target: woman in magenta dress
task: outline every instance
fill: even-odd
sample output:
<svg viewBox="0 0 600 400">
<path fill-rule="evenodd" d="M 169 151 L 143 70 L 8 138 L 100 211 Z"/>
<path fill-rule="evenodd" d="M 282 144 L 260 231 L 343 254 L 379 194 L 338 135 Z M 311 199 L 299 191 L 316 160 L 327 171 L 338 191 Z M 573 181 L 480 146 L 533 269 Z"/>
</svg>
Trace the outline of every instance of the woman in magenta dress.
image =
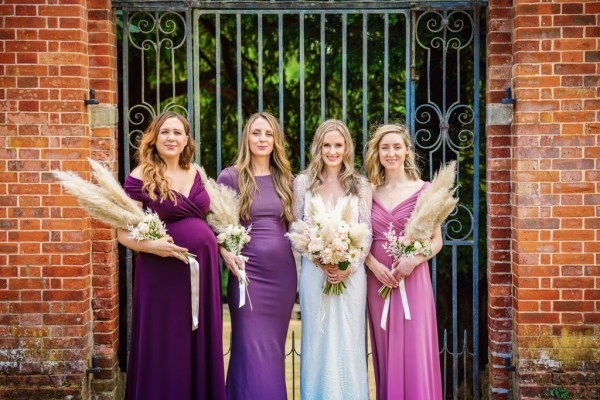
<svg viewBox="0 0 600 400">
<path fill-rule="evenodd" d="M 240 194 L 240 220 L 245 227 L 251 226 L 251 241 L 243 248 L 242 255 L 248 258 L 245 264 L 237 257 L 223 248 L 219 248 L 224 263 L 230 271 L 227 294 L 232 323 L 232 344 L 226 384 L 227 400 L 287 399 L 284 367 L 286 338 L 290 317 L 296 294 L 297 282 L 296 267 L 289 241 L 285 236 L 288 223 L 293 220 L 293 213 L 290 164 L 286 156 L 284 134 L 276 119 L 270 113 L 262 112 L 251 116 L 244 128 L 236 164 L 221 172 L 217 182 L 227 185 Z M 252 304 L 252 310 L 247 299 L 245 306 L 239 307 L 238 270 L 244 267 L 249 280 L 248 290 Z"/>
<path fill-rule="evenodd" d="M 126 400 L 209 400 L 225 398 L 224 374 L 222 347 L 222 315 L 217 243 L 214 235 L 204 219 L 209 207 L 210 200 L 199 175 L 190 165 L 194 152 L 194 143 L 189 134 L 189 123 L 177 113 L 165 112 L 154 119 L 142 138 L 139 149 L 139 165 L 125 181 L 125 189 L 131 198 L 158 214 L 167 227 L 168 236 L 162 239 L 138 241 L 130 238 L 127 231 L 119 230 L 119 242 L 137 252 L 133 299 L 133 309 L 131 341 L 127 378 Z M 199 265 L 199 329 L 192 330 L 190 270 L 187 258 L 182 255 L 183 250 L 194 254 Z"/>
<path fill-rule="evenodd" d="M 435 307 L 428 263 L 430 257 L 418 256 L 400 259 L 396 264 L 381 246 L 387 242 L 385 235 L 391 222 L 398 233 L 402 232 L 420 194 L 428 184 L 422 181 L 417 167 L 408 129 L 401 125 L 383 125 L 377 129 L 369 143 L 366 159 L 367 174 L 374 188 L 372 214 L 373 243 L 366 263 L 369 269 L 367 277 L 367 299 L 377 397 L 380 400 L 438 400 L 442 400 L 440 365 Z M 386 331 L 380 327 L 384 301 L 377 292 L 382 285 L 397 289 L 399 280 L 404 278 L 411 318 L 406 321 L 399 290 L 392 290 Z M 440 251 L 442 244 L 441 228 L 437 228 L 432 239 L 432 257 Z"/>
</svg>

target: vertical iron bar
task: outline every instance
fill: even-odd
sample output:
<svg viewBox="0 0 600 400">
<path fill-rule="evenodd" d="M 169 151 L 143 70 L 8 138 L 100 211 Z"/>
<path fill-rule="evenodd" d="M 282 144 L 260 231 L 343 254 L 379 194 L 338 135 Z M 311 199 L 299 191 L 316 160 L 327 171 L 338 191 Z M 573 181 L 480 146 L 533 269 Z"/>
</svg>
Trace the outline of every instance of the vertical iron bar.
<svg viewBox="0 0 600 400">
<path fill-rule="evenodd" d="M 186 59 L 187 63 L 187 94 L 188 100 L 187 102 L 188 118 L 190 126 L 194 127 L 193 100 L 193 80 L 192 45 L 192 37 L 191 10 L 186 10 L 186 25 L 185 29 L 186 37 L 186 49 L 187 55 Z M 173 70 L 173 101 L 175 101 L 175 74 Z M 173 67 L 175 58 L 173 54 Z M 196 145 L 200 147 L 199 141 Z"/>
<path fill-rule="evenodd" d="M 201 154 L 200 150 L 201 148 L 200 127 L 201 123 L 200 118 L 200 73 L 199 48 L 199 19 L 200 15 L 197 9 L 193 11 L 193 30 L 192 34 L 193 40 L 193 88 L 194 110 L 194 122 L 193 126 L 194 134 L 194 138 L 196 143 L 195 154 L 196 161 L 201 165 Z"/>
<path fill-rule="evenodd" d="M 367 83 L 368 79 L 368 14 L 363 12 L 363 17 L 362 36 L 363 40 L 362 47 L 362 54 L 363 62 L 362 66 L 363 70 L 362 78 L 363 88 L 363 103 L 362 107 L 363 117 L 362 125 L 363 129 L 363 161 L 366 157 L 366 153 L 368 132 L 368 126 L 367 122 L 368 114 L 368 87 Z"/>
<path fill-rule="evenodd" d="M 215 69 L 216 87 L 216 128 L 217 172 L 217 176 L 219 175 L 222 167 L 221 162 L 221 75 L 221 33 L 220 31 L 221 27 L 220 14 L 215 14 L 215 38 L 216 42 L 215 59 L 215 63 L 216 71 Z"/>
<path fill-rule="evenodd" d="M 389 13 L 386 12 L 384 15 L 384 123 L 388 124 L 389 118 L 389 75 L 388 71 L 389 67 Z"/>
<path fill-rule="evenodd" d="M 321 122 L 325 121 L 326 117 L 326 78 L 325 74 L 326 68 L 326 59 L 325 48 L 326 38 L 325 31 L 326 17 L 325 13 L 321 13 L 320 24 L 320 62 L 321 84 Z"/>
<path fill-rule="evenodd" d="M 434 305 L 438 304 L 437 303 L 437 278 L 437 256 L 434 256 L 431 260 L 432 269 L 431 273 L 432 277 L 432 287 L 434 299 Z"/>
<path fill-rule="evenodd" d="M 300 30 L 300 45 L 300 113 L 300 150 L 301 154 L 300 161 L 300 166 L 303 171 L 305 163 L 305 103 L 304 70 L 304 12 L 300 12 L 299 16 Z"/>
<path fill-rule="evenodd" d="M 156 45 L 155 52 L 156 50 L 155 61 L 155 65 L 156 81 L 159 82 L 161 77 L 160 70 L 160 56 L 161 52 L 160 39 L 160 24 L 159 13 L 155 12 L 155 19 L 157 24 L 156 29 Z M 155 115 L 159 115 L 161 111 L 160 104 L 160 86 L 158 83 L 156 86 L 156 106 Z"/>
<path fill-rule="evenodd" d="M 411 59 L 410 55 L 411 53 L 411 41 L 410 18 L 407 10 L 403 14 L 405 18 L 405 77 L 406 75 L 405 84 L 405 92 L 406 116 L 406 121 L 412 121 L 412 111 L 410 106 L 411 92 L 411 73 L 410 75 L 411 67 L 410 63 Z"/>
<path fill-rule="evenodd" d="M 258 109 L 261 113 L 263 110 L 263 14 L 258 14 L 258 82 Z"/>
<path fill-rule="evenodd" d="M 416 45 L 416 10 L 411 10 L 411 15 L 410 24 L 407 20 L 409 27 L 411 37 L 410 54 L 410 113 L 412 118 L 409 119 L 411 138 L 412 142 L 416 144 L 415 126 L 416 126 L 415 122 L 416 116 L 415 112 L 416 108 L 415 90 L 416 80 L 416 65 L 415 61 Z"/>
<path fill-rule="evenodd" d="M 457 297 L 457 245 L 452 245 L 452 337 L 453 347 L 452 351 L 453 367 L 453 399 L 458 400 L 458 330 Z"/>
<path fill-rule="evenodd" d="M 343 13 L 342 18 L 342 120 L 345 124 L 347 121 L 347 13 Z"/>
<path fill-rule="evenodd" d="M 465 382 L 465 390 L 463 390 L 463 400 L 467 400 L 467 395 L 468 391 L 466 387 L 467 375 L 467 364 L 468 350 L 467 339 L 468 339 L 467 335 L 467 331 L 468 330 L 464 329 L 463 336 L 463 351 L 462 349 L 463 357 L 463 378 Z"/>
<path fill-rule="evenodd" d="M 443 95 L 442 104 L 442 113 L 445 117 L 447 108 L 446 100 L 447 96 L 447 87 L 446 89 L 447 77 L 446 75 L 447 71 L 447 45 L 446 47 L 447 41 L 447 25 L 443 25 L 443 30 L 442 28 L 443 33 L 442 52 L 442 91 Z M 447 21 L 447 12 L 445 9 L 443 12 L 443 19 Z"/>
<path fill-rule="evenodd" d="M 237 82 L 237 108 L 238 130 L 238 140 L 237 142 L 239 147 L 241 141 L 242 133 L 242 99 L 243 95 L 242 90 L 242 74 L 241 51 L 241 14 L 237 13 L 236 16 L 236 50 Z"/>
<path fill-rule="evenodd" d="M 292 346 L 291 350 L 292 360 L 292 400 L 295 400 L 295 349 L 295 332 L 296 331 L 292 330 Z"/>
<path fill-rule="evenodd" d="M 473 358 L 473 394 L 475 399 L 480 398 L 479 387 L 479 339 L 478 335 L 479 331 L 479 288 L 478 284 L 479 278 L 479 250 L 478 246 L 479 238 L 479 181 L 480 177 L 479 173 L 480 129 L 480 91 L 479 87 L 480 77 L 480 31 L 479 27 L 480 19 L 480 7 L 476 6 L 474 10 L 474 46 L 473 50 L 474 56 L 474 161 L 473 192 L 474 236 L 473 241 L 474 245 L 473 254 Z"/>
<path fill-rule="evenodd" d="M 279 112 L 280 126 L 285 133 L 284 124 L 284 85 L 283 50 L 283 14 L 279 12 L 278 17 L 278 37 L 279 79 Z"/>
</svg>

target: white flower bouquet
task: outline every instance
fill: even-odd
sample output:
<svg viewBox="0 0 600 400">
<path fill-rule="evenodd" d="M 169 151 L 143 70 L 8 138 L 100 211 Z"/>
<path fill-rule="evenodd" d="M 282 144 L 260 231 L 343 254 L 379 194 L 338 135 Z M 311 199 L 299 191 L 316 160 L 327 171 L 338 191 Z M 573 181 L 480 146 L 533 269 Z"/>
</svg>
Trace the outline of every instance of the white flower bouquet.
<svg viewBox="0 0 600 400">
<path fill-rule="evenodd" d="M 147 209 L 142 220 L 135 225 L 128 225 L 127 228 L 130 233 L 129 237 L 138 241 L 145 240 L 156 240 L 167 236 L 167 229 L 165 223 L 161 220 L 157 213 L 153 212 L 149 209 Z M 181 253 L 188 258 L 196 256 L 188 251 Z"/>
<path fill-rule="evenodd" d="M 431 240 L 435 229 L 439 227 L 456 206 L 458 199 L 453 197 L 456 190 L 455 183 L 455 174 L 456 165 L 455 161 L 451 161 L 438 170 L 429 186 L 421 193 L 409 218 L 405 225 L 403 234 L 398 236 L 391 225 L 385 236 L 389 241 L 383 245 L 385 250 L 395 261 L 402 257 L 414 257 L 418 255 L 423 255 L 428 257 L 432 255 Z M 390 301 L 391 289 L 384 285 L 379 290 L 380 295 L 385 301 L 381 322 L 381 326 L 385 331 Z M 411 320 L 404 280 L 400 280 L 399 286 L 404 311 L 405 319 Z"/>
<path fill-rule="evenodd" d="M 92 173 L 98 184 L 97 185 L 85 180 L 71 172 L 53 171 L 54 175 L 68 192 L 72 194 L 83 208 L 93 217 L 113 227 L 128 230 L 131 238 L 138 240 L 155 240 L 167 236 L 166 227 L 157 214 L 148 210 L 145 214 L 141 207 L 127 195 L 121 186 L 111 173 L 99 163 L 91 159 L 88 159 L 92 168 Z M 199 299 L 199 265 L 192 254 L 184 251 L 183 255 L 187 257 L 190 267 L 191 276 L 192 330 L 198 329 Z"/>
<path fill-rule="evenodd" d="M 240 224 L 239 215 L 239 199 L 237 193 L 228 187 L 217 183 L 214 179 L 208 177 L 204 169 L 196 164 L 192 164 L 200 174 L 203 182 L 211 200 L 209 211 L 207 218 L 207 222 L 217 236 L 217 242 L 227 250 L 239 257 L 244 263 L 248 261 L 247 257 L 241 255 L 243 248 L 251 239 L 250 233 L 251 227 L 246 228 Z M 252 309 L 252 304 L 249 293 L 248 286 L 250 282 L 244 267 L 239 270 L 239 307 L 245 306 L 245 298 L 247 294 L 251 309 Z"/>
<path fill-rule="evenodd" d="M 387 254 L 395 261 L 402 257 L 413 257 L 418 255 L 422 255 L 428 257 L 432 255 L 431 242 L 427 241 L 412 240 L 406 237 L 397 235 L 392 223 L 390 223 L 388 230 L 384 235 L 388 242 L 382 245 Z M 390 294 L 392 289 L 384 285 L 379 290 L 379 295 L 386 300 Z"/>
<path fill-rule="evenodd" d="M 334 264 L 343 271 L 352 265 L 356 265 L 366 245 L 366 239 L 369 234 L 369 230 L 367 224 L 354 222 L 352 216 L 352 205 L 349 197 L 345 196 L 339 199 L 335 207 L 327 207 L 319 195 L 313 197 L 307 207 L 307 221 L 297 221 L 292 224 L 290 231 L 287 235 L 295 248 L 305 256 L 318 261 L 322 265 Z M 333 284 L 326 280 L 322 292 L 327 295 L 339 295 L 343 293 L 345 286 L 344 282 Z"/>
<path fill-rule="evenodd" d="M 217 242 L 225 247 L 229 251 L 233 253 L 238 256 L 240 255 L 243 248 L 246 244 L 250 242 L 251 238 L 249 234 L 251 230 L 251 226 L 245 229 L 242 225 L 234 225 L 230 224 L 222 230 L 217 236 Z"/>
</svg>

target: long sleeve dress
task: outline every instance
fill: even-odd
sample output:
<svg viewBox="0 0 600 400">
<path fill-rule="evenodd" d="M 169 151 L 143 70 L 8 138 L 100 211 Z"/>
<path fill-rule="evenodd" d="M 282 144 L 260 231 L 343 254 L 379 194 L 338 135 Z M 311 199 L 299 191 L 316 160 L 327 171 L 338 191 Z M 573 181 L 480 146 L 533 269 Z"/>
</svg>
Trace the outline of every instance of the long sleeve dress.
<svg viewBox="0 0 600 400">
<path fill-rule="evenodd" d="M 324 296 L 322 292 L 326 277 L 322 269 L 314 265 L 310 259 L 303 257 L 300 275 L 300 298 L 302 325 L 301 356 L 301 398 L 305 400 L 318 399 L 338 400 L 369 399 L 367 367 L 366 340 L 366 274 L 363 263 L 371 245 L 371 235 L 369 234 L 365 248 L 360 259 L 352 268 L 352 273 L 344 282 L 346 286 L 342 295 Z M 366 223 L 370 230 L 371 200 L 371 188 L 367 181 L 362 178 L 358 197 L 352 196 L 355 221 Z M 305 206 L 310 200 L 311 194 L 307 189 L 309 183 L 306 175 L 302 174 L 295 178 L 294 187 L 295 215 L 297 219 L 305 219 Z"/>
<path fill-rule="evenodd" d="M 232 323 L 232 346 L 226 386 L 228 400 L 287 399 L 285 376 L 285 343 L 291 314 L 297 291 L 297 279 L 295 262 L 289 241 L 285 235 L 288 226 L 282 217 L 283 205 L 275 189 L 271 175 L 255 177 L 258 189 L 254 195 L 250 211 L 250 219 L 241 221 L 245 227 L 252 226 L 250 234 L 251 240 L 242 251 L 242 255 L 248 257 L 245 267 L 250 282 L 248 288 L 253 308 L 251 309 L 248 299 L 243 307 L 239 309 L 239 296 L 238 281 L 230 272 L 228 283 L 227 295 Z M 217 181 L 239 192 L 237 169 L 230 167 L 222 171 Z"/>
<path fill-rule="evenodd" d="M 387 330 L 383 330 L 380 325 L 384 301 L 378 294 L 381 283 L 370 270 L 367 274 L 369 321 L 377 398 L 381 400 L 410 400 L 417 399 L 442 400 L 440 364 L 435 307 L 428 263 L 424 262 L 416 267 L 405 280 L 408 303 L 410 308 L 411 320 L 405 320 L 400 291 L 392 290 L 387 326 Z M 385 235 L 391 222 L 397 232 L 403 232 L 405 224 L 413 210 L 420 194 L 429 184 L 425 183 L 421 189 L 389 211 L 374 197 L 372 210 L 373 240 L 371 253 L 382 264 L 391 267 L 393 260 L 381 246 L 387 242 Z"/>
<path fill-rule="evenodd" d="M 142 181 L 129 175 L 125 182 L 125 190 L 132 199 L 143 203 L 143 207 L 157 212 L 176 244 L 186 248 L 195 255 L 200 267 L 199 280 L 199 329 L 192 331 L 190 270 L 189 265 L 173 257 L 162 257 L 144 252 L 137 254 L 134 282 L 131 342 L 126 386 L 126 400 L 217 400 L 225 398 L 224 372 L 222 346 L 222 312 L 217 243 L 214 235 L 204 219 L 209 207 L 210 200 L 198 173 L 188 197 L 176 192 L 177 204 L 170 200 L 151 200 L 148 194 L 142 190 Z"/>
</svg>

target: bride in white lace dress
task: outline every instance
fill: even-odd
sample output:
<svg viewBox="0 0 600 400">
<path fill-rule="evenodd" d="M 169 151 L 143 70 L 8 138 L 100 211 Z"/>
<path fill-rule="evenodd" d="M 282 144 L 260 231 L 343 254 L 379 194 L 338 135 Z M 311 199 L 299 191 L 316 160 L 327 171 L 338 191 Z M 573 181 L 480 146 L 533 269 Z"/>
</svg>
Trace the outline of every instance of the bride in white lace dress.
<svg viewBox="0 0 600 400">
<path fill-rule="evenodd" d="M 300 278 L 300 298 L 302 325 L 301 358 L 301 396 L 303 400 L 319 399 L 336 400 L 369 399 L 367 370 L 366 341 L 366 275 L 363 262 L 370 249 L 372 238 L 369 233 L 366 248 L 358 261 L 343 272 L 334 265 L 320 265 L 318 261 L 303 257 Z M 304 209 L 313 195 L 319 195 L 333 206 L 343 196 L 349 196 L 353 202 L 354 218 L 359 222 L 366 223 L 371 231 L 370 219 L 372 198 L 371 187 L 365 178 L 354 172 L 354 146 L 348 129 L 343 122 L 331 119 L 322 123 L 317 130 L 311 146 L 312 161 L 306 170 L 294 180 L 295 219 L 305 219 Z M 333 283 L 345 282 L 344 294 L 324 296 L 322 292 L 326 279 Z"/>
</svg>

